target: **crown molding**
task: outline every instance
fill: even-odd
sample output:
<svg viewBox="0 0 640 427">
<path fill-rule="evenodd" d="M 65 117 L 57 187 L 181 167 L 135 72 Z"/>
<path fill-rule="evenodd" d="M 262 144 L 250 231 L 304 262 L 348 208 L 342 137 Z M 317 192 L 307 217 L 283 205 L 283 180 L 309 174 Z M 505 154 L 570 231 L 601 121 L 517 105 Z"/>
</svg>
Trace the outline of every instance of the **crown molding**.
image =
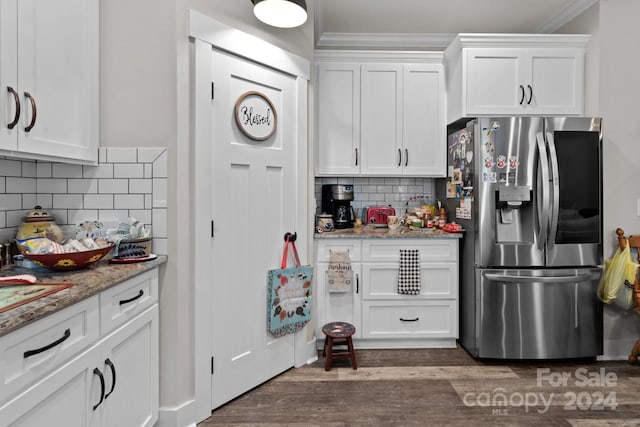
<svg viewBox="0 0 640 427">
<path fill-rule="evenodd" d="M 322 32 L 316 40 L 316 48 L 347 48 L 361 49 L 372 48 L 391 49 L 428 50 L 432 49 L 439 50 L 443 50 L 454 38 L 456 34 L 431 34 L 427 33 L 415 34 L 393 33 L 332 33 Z"/>
<path fill-rule="evenodd" d="M 598 2 L 598 0 L 575 0 L 568 5 L 561 13 L 539 27 L 535 32 L 542 34 L 552 33 L 573 19 Z"/>
</svg>

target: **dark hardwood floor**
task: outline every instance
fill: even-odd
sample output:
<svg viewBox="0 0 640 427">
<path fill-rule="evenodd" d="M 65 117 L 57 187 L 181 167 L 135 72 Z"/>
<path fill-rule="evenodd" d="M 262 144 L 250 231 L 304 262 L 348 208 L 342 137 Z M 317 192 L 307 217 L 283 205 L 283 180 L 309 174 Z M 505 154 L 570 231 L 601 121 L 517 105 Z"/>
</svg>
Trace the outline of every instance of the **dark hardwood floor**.
<svg viewBox="0 0 640 427">
<path fill-rule="evenodd" d="M 335 360 L 332 371 L 324 372 L 322 356 L 313 364 L 288 371 L 215 410 L 200 426 L 352 426 L 507 426 L 640 426 L 640 366 L 633 366 L 623 361 L 609 362 L 585 361 L 531 362 L 481 361 L 472 359 L 462 348 L 452 349 L 379 350 L 356 350 L 358 369 L 352 370 L 348 360 Z"/>
</svg>

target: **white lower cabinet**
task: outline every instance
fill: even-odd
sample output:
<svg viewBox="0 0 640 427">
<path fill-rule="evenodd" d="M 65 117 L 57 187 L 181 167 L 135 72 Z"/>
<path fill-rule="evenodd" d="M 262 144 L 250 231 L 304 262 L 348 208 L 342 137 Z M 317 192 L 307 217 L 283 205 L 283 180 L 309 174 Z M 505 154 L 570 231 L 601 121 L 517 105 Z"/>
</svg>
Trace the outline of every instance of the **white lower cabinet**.
<svg viewBox="0 0 640 427">
<path fill-rule="evenodd" d="M 317 338 L 323 339 L 321 328 L 327 322 L 340 320 L 352 323 L 356 326 L 355 346 L 362 348 L 455 347 L 458 334 L 458 240 L 449 238 L 404 239 L 386 238 L 380 239 L 316 240 L 317 324 Z M 326 284 L 330 249 L 345 248 L 349 250 L 354 275 L 357 279 L 352 294 L 329 293 Z M 419 249 L 421 280 L 420 293 L 416 295 L 399 294 L 397 290 L 400 265 L 400 249 Z"/>
<path fill-rule="evenodd" d="M 87 308 L 96 307 L 95 314 L 87 319 L 97 318 L 98 296 L 94 297 L 9 334 L 0 339 L 2 354 L 0 366 L 6 366 L 9 362 L 16 366 L 32 364 L 31 357 L 42 359 L 40 366 L 33 367 L 12 387 L 13 393 L 0 399 L 0 427 L 54 425 L 69 427 L 140 426 L 153 426 L 158 418 L 159 392 L 159 349 L 157 289 L 157 268 L 126 281 L 106 291 L 107 296 L 127 290 L 138 296 L 142 290 L 142 296 L 136 299 L 127 298 L 114 303 L 119 306 L 127 306 L 130 319 L 117 329 L 94 340 L 93 344 L 54 366 L 47 365 L 47 360 L 58 360 L 74 342 L 82 342 L 83 329 L 67 327 L 69 320 L 79 316 L 67 313 L 85 313 Z M 33 341 L 32 333 L 37 337 L 57 327 L 63 327 L 70 331 L 70 336 L 58 343 L 58 339 L 38 348 L 44 350 L 36 355 L 25 357 L 25 353 L 10 352 L 5 350 L 15 347 L 14 342 Z M 91 324 L 91 330 L 97 332 L 101 328 L 97 321 Z M 60 323 L 55 325 L 48 325 L 52 321 Z M 151 299 L 142 297 L 151 294 Z M 76 306 L 86 308 L 79 311 Z"/>
</svg>

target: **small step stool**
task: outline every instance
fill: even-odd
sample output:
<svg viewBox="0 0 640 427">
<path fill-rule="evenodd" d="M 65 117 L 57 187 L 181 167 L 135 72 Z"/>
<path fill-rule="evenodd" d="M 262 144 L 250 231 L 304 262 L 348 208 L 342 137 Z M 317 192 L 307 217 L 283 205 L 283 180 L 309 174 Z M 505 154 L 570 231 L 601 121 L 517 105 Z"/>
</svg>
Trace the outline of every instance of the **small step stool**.
<svg viewBox="0 0 640 427">
<path fill-rule="evenodd" d="M 325 371 L 331 370 L 331 363 L 334 358 L 349 358 L 353 369 L 356 370 L 357 366 L 352 338 L 356 331 L 355 327 L 351 324 L 346 322 L 332 322 L 324 325 L 322 331 L 325 336 L 325 341 L 323 351 L 323 355 L 325 358 Z"/>
</svg>

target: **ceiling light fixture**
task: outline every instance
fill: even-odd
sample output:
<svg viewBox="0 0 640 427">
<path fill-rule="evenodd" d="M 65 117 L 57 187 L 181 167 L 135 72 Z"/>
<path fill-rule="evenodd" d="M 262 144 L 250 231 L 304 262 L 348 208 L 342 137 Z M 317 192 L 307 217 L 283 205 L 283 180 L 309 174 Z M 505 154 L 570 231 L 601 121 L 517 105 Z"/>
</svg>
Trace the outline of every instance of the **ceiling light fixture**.
<svg viewBox="0 0 640 427">
<path fill-rule="evenodd" d="M 305 23 L 307 19 L 307 8 L 305 0 L 251 0 L 254 6 L 254 14 L 259 20 L 269 25 L 282 28 L 291 28 L 299 26 Z"/>
</svg>

